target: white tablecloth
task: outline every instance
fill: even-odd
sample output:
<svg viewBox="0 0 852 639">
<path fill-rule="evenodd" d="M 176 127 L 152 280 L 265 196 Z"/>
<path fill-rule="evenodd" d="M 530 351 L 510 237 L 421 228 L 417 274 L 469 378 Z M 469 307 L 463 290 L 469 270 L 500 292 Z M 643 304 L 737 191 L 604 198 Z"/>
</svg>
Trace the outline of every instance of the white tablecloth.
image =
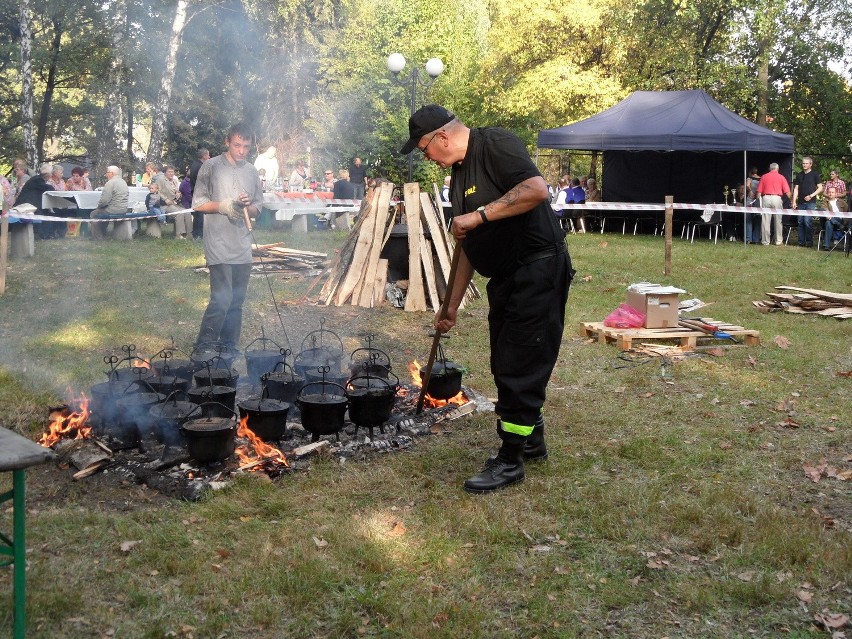
<svg viewBox="0 0 852 639">
<path fill-rule="evenodd" d="M 96 208 L 101 195 L 101 191 L 48 191 L 43 194 L 42 201 L 42 208 L 77 209 L 91 210 Z M 145 210 L 145 199 L 149 191 L 147 187 L 129 187 L 129 195 L 128 208 L 134 211 Z"/>
</svg>

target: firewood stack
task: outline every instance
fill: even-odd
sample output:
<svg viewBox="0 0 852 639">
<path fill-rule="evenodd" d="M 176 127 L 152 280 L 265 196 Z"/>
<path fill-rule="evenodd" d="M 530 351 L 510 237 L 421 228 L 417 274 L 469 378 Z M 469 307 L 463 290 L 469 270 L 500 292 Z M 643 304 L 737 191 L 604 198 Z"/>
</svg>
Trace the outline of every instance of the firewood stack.
<svg viewBox="0 0 852 639">
<path fill-rule="evenodd" d="M 404 184 L 402 202 L 392 203 L 394 184 L 385 181 L 367 193 L 361 207 L 358 220 L 336 258 L 330 267 L 320 278 L 325 280 L 319 298 L 325 305 L 373 307 L 385 304 L 388 281 L 388 260 L 380 257 L 396 221 L 407 224 L 408 242 L 408 281 L 395 281 L 396 290 L 405 290 L 404 311 L 438 310 L 440 306 L 449 273 L 454 241 L 445 228 L 440 213 L 427 193 L 421 193 L 418 183 Z M 479 295 L 472 284 L 466 295 L 466 301 Z M 425 229 L 429 231 L 430 238 L 425 237 Z"/>
<path fill-rule="evenodd" d="M 789 293 L 768 293 L 770 300 L 756 301 L 752 304 L 762 312 L 766 313 L 782 310 L 789 313 L 802 314 L 818 314 L 833 317 L 839 320 L 852 318 L 852 294 L 835 293 L 827 291 L 786 286 L 777 286 L 776 289 L 783 291 L 793 291 Z"/>
</svg>

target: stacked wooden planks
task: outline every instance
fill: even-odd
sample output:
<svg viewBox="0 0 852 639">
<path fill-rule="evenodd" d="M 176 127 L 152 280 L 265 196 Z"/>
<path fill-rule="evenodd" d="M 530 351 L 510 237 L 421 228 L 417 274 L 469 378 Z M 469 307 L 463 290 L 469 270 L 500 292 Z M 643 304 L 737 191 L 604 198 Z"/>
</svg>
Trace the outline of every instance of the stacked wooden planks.
<svg viewBox="0 0 852 639">
<path fill-rule="evenodd" d="M 787 286 L 776 286 L 777 290 L 791 292 L 773 293 L 767 293 L 769 300 L 754 301 L 753 305 L 762 312 L 766 313 L 782 310 L 789 313 L 800 314 L 816 314 L 833 317 L 839 320 L 852 318 L 852 294 L 837 293 L 815 289 L 810 289 Z"/>
<path fill-rule="evenodd" d="M 392 206 L 393 183 L 384 182 L 366 194 L 356 223 L 340 251 L 328 270 L 319 278 L 325 280 L 319 296 L 325 305 L 375 307 L 385 303 L 389 261 L 380 257 L 397 215 L 397 209 L 408 230 L 409 277 L 405 299 L 405 311 L 437 310 L 441 303 L 441 296 L 445 290 L 454 243 L 442 224 L 440 215 L 427 193 L 421 193 L 418 183 L 405 184 L 403 188 L 403 201 Z M 476 292 L 472 286 L 466 299 Z M 432 238 L 427 240 L 426 229 Z"/>
</svg>

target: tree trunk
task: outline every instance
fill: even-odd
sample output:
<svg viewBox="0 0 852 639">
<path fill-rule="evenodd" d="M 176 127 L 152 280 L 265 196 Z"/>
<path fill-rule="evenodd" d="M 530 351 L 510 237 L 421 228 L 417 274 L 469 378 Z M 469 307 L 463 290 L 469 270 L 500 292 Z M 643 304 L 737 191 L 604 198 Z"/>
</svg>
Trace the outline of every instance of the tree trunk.
<svg viewBox="0 0 852 639">
<path fill-rule="evenodd" d="M 758 66 L 758 87 L 757 106 L 756 123 L 761 126 L 766 126 L 767 122 L 768 100 L 769 88 L 769 64 L 768 53 L 762 51 Z"/>
<path fill-rule="evenodd" d="M 62 37 L 64 33 L 62 19 L 60 16 L 53 18 L 54 37 L 51 43 L 50 54 L 50 61 L 45 89 L 38 121 L 36 148 L 40 156 L 43 156 L 46 133 L 55 88 L 57 68 L 60 54 Z"/>
<path fill-rule="evenodd" d="M 177 60 L 182 38 L 183 31 L 186 24 L 188 0 L 178 0 L 172 27 L 165 66 L 157 99 L 154 109 L 154 114 L 152 122 L 151 138 L 146 159 L 153 162 L 162 163 L 162 158 L 170 107 L 170 99 L 177 66 Z"/>
<path fill-rule="evenodd" d="M 94 175 L 98 178 L 104 175 L 107 165 L 123 165 L 121 153 L 121 147 L 118 141 L 123 133 L 120 98 L 122 94 L 122 79 L 124 64 L 123 48 L 125 43 L 124 30 L 116 17 L 126 15 L 127 11 L 127 0 L 118 0 L 110 13 L 111 45 L 112 55 L 107 80 L 107 91 L 105 95 L 94 161 Z"/>
<path fill-rule="evenodd" d="M 32 18 L 30 0 L 20 0 L 21 64 L 22 88 L 22 121 L 24 148 L 27 161 L 30 166 L 37 169 L 39 158 L 33 130 L 33 89 L 32 66 L 32 27 L 31 22 Z"/>
<path fill-rule="evenodd" d="M 592 151 L 591 159 L 590 162 L 589 177 L 593 178 L 597 180 L 597 171 L 598 155 L 598 151 Z"/>
</svg>

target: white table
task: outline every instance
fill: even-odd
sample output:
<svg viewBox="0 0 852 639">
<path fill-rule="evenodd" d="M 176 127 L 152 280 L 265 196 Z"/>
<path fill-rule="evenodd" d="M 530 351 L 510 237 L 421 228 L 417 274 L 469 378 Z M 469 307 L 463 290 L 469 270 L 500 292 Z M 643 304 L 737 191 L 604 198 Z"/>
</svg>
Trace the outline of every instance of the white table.
<svg viewBox="0 0 852 639">
<path fill-rule="evenodd" d="M 342 218 L 346 220 L 345 225 L 349 227 L 349 214 L 356 214 L 361 207 L 355 205 L 349 206 L 332 206 L 323 202 L 331 198 L 314 196 L 308 193 L 304 194 L 294 194 L 290 197 L 281 197 L 271 192 L 266 192 L 264 196 L 263 208 L 274 213 L 276 221 L 293 221 L 293 232 L 307 232 L 307 226 L 308 216 L 312 214 L 329 214 L 334 215 L 337 222 Z"/>
<path fill-rule="evenodd" d="M 46 191 L 42 197 L 42 208 L 91 210 L 96 209 L 102 192 L 96 189 L 95 191 Z M 141 212 L 145 210 L 145 199 L 149 191 L 147 187 L 129 187 L 128 200 L 128 208 L 134 212 Z"/>
</svg>

